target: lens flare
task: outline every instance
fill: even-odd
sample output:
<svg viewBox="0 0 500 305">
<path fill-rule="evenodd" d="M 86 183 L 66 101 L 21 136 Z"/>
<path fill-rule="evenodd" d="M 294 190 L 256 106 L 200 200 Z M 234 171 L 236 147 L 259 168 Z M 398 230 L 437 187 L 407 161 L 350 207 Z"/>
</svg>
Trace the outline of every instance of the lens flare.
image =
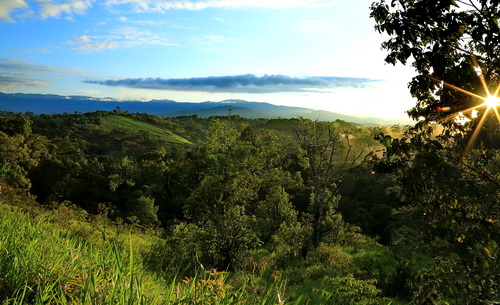
<svg viewBox="0 0 500 305">
<path fill-rule="evenodd" d="M 453 85 L 440 80 L 431 76 L 426 76 L 429 78 L 440 83 L 441 84 L 452 89 L 483 101 L 483 103 L 467 109 L 461 109 L 458 113 L 456 112 L 449 115 L 444 118 L 445 119 L 453 118 L 458 124 L 464 124 L 471 120 L 463 115 L 465 114 L 471 113 L 472 118 L 477 118 L 478 108 L 486 107 L 486 108 L 475 129 L 471 137 L 467 146 L 466 151 L 470 150 L 478 136 L 481 129 L 485 122 L 485 120 L 489 111 L 493 111 L 500 125 L 500 111 L 497 109 L 500 105 L 500 83 L 497 87 L 494 93 L 491 92 L 485 79 L 481 68 L 476 57 L 472 55 L 472 60 L 474 65 L 473 68 L 480 80 L 486 94 L 486 96 L 482 96 L 468 91 Z M 435 109 L 439 112 L 446 112 L 451 111 L 452 107 L 438 107 Z"/>
<path fill-rule="evenodd" d="M 488 96 L 485 100 L 485 106 L 489 107 L 487 108 L 492 108 L 496 107 L 500 105 L 500 98 L 496 96 Z"/>
</svg>

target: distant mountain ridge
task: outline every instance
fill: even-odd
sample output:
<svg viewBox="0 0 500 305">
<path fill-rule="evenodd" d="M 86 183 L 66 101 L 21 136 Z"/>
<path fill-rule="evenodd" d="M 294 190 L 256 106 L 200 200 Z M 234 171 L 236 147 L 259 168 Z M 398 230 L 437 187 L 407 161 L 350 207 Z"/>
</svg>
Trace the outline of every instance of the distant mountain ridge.
<svg viewBox="0 0 500 305">
<path fill-rule="evenodd" d="M 123 111 L 145 113 L 166 117 L 197 115 L 201 117 L 236 115 L 248 118 L 296 118 L 301 117 L 314 120 L 329 121 L 341 120 L 349 122 L 364 124 L 412 124 L 411 120 L 375 118 L 363 118 L 326 111 L 297 107 L 282 106 L 261 102 L 252 102 L 234 99 L 217 102 L 210 101 L 197 103 L 189 102 L 178 102 L 171 100 L 152 100 L 148 102 L 144 102 L 131 100 L 127 101 L 119 101 L 112 98 L 97 98 L 86 96 L 64 96 L 48 94 L 30 94 L 16 93 L 8 94 L 0 92 L 0 110 L 12 112 L 31 112 L 37 114 L 72 113 L 77 112 L 111 111 L 118 108 Z"/>
</svg>

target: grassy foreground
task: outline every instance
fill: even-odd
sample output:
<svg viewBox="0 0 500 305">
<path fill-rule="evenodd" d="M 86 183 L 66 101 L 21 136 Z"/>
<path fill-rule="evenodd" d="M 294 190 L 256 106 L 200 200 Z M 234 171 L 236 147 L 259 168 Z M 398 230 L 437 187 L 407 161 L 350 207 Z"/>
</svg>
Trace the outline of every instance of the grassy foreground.
<svg viewBox="0 0 500 305">
<path fill-rule="evenodd" d="M 158 303 L 160 296 L 158 292 L 162 283 L 157 279 L 142 273 L 138 265 L 134 264 L 133 250 L 126 257 L 114 241 L 110 241 L 107 246 L 97 247 L 83 241 L 78 237 L 64 231 L 40 217 L 35 218 L 10 206 L 0 205 L 0 267 L 0 297 L 4 304 L 43 304 L 52 303 L 69 304 L 73 303 L 90 304 L 127 303 L 151 304 Z"/>
<path fill-rule="evenodd" d="M 153 232 L 143 231 L 134 226 L 112 223 L 102 215 L 88 215 L 84 211 L 64 204 L 48 209 L 39 206 L 29 198 L 21 199 L 24 195 L 5 196 L 5 190 L 0 197 L 0 304 L 262 304 L 371 304 L 376 305 L 395 304 L 389 299 L 380 297 L 373 287 L 350 277 L 339 277 L 317 282 L 321 289 L 303 286 L 293 286 L 284 278 L 265 279 L 261 276 L 247 272 L 231 273 L 200 269 L 194 277 L 179 278 L 162 270 L 156 270 L 143 262 L 161 239 Z M 304 268 L 300 273 L 307 273 Z"/>
<path fill-rule="evenodd" d="M 226 273 L 213 270 L 200 272 L 198 276 L 181 280 L 172 279 L 168 282 L 145 270 L 135 252 L 132 246 L 132 240 L 138 238 L 129 232 L 128 249 L 123 249 L 118 240 L 111 239 L 96 246 L 84 240 L 75 232 L 62 228 L 51 222 L 47 215 L 34 215 L 33 211 L 24 211 L 19 208 L 0 203 L 0 281 L 0 299 L 3 304 L 243 304 L 284 304 L 278 286 L 268 287 L 260 297 L 249 294 L 242 288 L 236 289 L 226 283 Z M 293 304 L 302 304 L 301 299 L 297 299 Z M 322 298 L 322 294 L 317 295 Z"/>
</svg>

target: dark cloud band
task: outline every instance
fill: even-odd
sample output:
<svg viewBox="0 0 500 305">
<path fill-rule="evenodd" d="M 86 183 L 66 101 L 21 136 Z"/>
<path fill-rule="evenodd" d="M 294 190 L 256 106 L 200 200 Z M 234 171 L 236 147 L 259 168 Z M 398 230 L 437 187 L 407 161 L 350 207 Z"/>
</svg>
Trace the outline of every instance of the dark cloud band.
<svg viewBox="0 0 500 305">
<path fill-rule="evenodd" d="M 250 74 L 245 75 L 225 76 L 217 76 L 193 78 L 175 79 L 153 78 L 132 78 L 116 80 L 106 80 L 102 81 L 92 80 L 84 81 L 88 83 L 110 86 L 116 86 L 134 88 L 171 90 L 186 91 L 229 92 L 261 93 L 311 91 L 345 87 L 364 87 L 375 80 L 363 78 L 329 77 L 306 77 L 302 78 L 279 75 L 271 75 L 257 76 Z"/>
</svg>

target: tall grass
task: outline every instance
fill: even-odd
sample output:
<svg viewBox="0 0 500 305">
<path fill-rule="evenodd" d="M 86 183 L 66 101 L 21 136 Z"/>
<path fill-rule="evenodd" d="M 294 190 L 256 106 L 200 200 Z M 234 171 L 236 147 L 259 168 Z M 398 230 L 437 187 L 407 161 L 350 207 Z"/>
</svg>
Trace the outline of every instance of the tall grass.
<svg viewBox="0 0 500 305">
<path fill-rule="evenodd" d="M 346 292 L 357 295 L 355 291 L 341 291 L 352 286 L 353 281 L 341 287 L 335 281 L 327 283 L 324 279 L 317 279 L 321 285 L 307 285 L 291 296 L 285 286 L 286 280 L 264 280 L 263 287 L 256 289 L 257 276 L 246 273 L 240 274 L 201 269 L 196 276 L 189 278 L 176 278 L 159 269 L 155 272 L 143 268 L 140 251 L 133 245 L 136 239 L 132 233 L 128 233 L 128 242 L 123 242 L 124 236 L 116 236 L 103 242 L 91 243 L 74 227 L 60 227 L 68 222 L 50 222 L 46 211 L 26 210 L 0 202 L 0 304 L 181 304 L 258 304 L 262 305 L 338 304 L 345 304 Z M 387 299 L 381 298 L 365 298 L 361 304 L 388 304 Z M 54 211 L 55 219 L 61 218 L 60 211 Z"/>
<path fill-rule="evenodd" d="M 107 247 L 95 247 L 39 219 L 31 217 L 10 207 L 2 205 L 0 211 L 0 299 L 7 304 L 21 304 L 25 303 L 34 304 L 60 303 L 103 304 L 117 303 L 126 304 L 151 304 L 160 298 L 162 283 L 157 278 L 138 272 L 139 265 L 133 265 L 133 251 L 127 256 L 122 255 L 122 251 L 111 241 Z"/>
<path fill-rule="evenodd" d="M 4 304 L 263 304 L 284 304 L 282 287 L 271 285 L 259 296 L 250 294 L 244 286 L 236 288 L 228 284 L 228 273 L 212 270 L 200 272 L 196 277 L 179 280 L 174 278 L 168 282 L 153 274 L 144 270 L 139 258 L 135 258 L 131 241 L 128 249 L 121 249 L 116 242 L 111 241 L 105 246 L 94 246 L 79 237 L 65 231 L 41 217 L 34 217 L 16 207 L 0 204 L 0 301 Z"/>
</svg>

